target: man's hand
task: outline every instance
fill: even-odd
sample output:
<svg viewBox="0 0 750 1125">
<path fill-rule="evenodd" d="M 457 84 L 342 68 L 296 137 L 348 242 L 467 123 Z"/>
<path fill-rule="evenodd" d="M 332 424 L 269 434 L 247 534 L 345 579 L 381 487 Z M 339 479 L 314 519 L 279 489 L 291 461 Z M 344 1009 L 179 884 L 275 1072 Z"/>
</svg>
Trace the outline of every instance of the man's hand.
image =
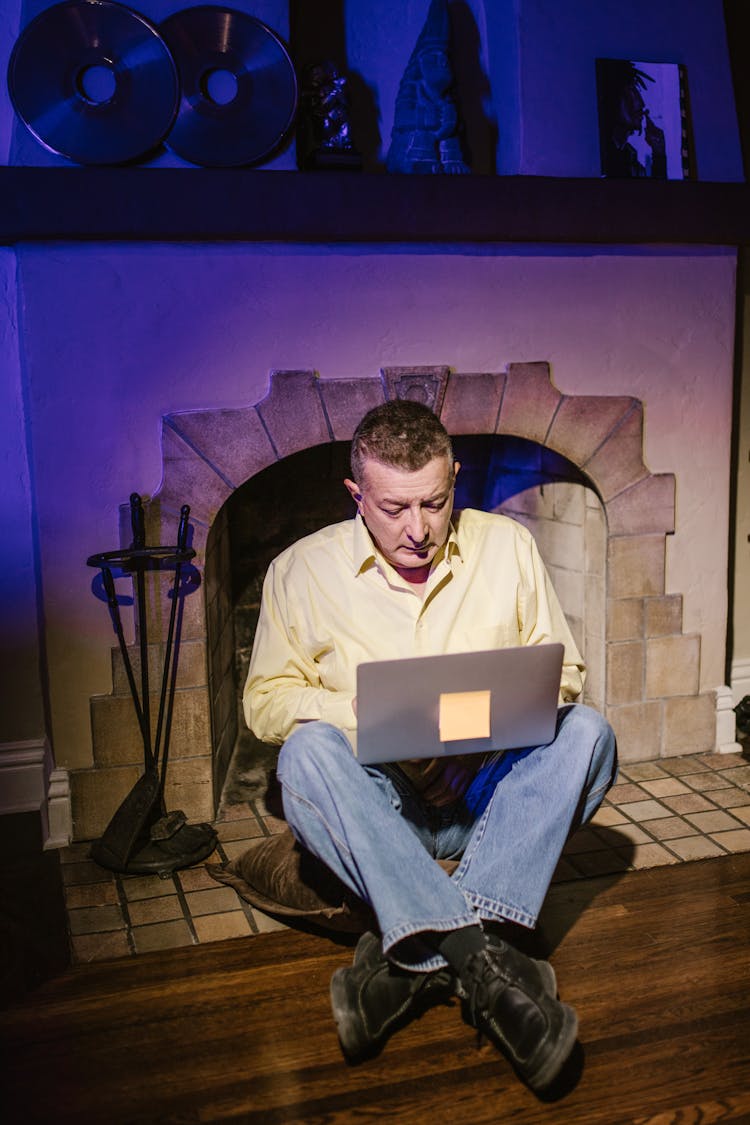
<svg viewBox="0 0 750 1125">
<path fill-rule="evenodd" d="M 646 111 L 644 117 L 645 122 L 644 135 L 646 143 L 651 147 L 653 153 L 661 155 L 665 153 L 665 139 L 663 130 L 654 124 L 650 117 L 648 111 Z"/>
<path fill-rule="evenodd" d="M 442 759 L 432 759 L 422 772 L 417 782 L 417 786 L 423 799 L 437 807 L 445 807 L 458 801 L 464 794 L 482 760 L 482 755 L 476 755 L 470 765 L 465 757 L 454 757 Z"/>
</svg>

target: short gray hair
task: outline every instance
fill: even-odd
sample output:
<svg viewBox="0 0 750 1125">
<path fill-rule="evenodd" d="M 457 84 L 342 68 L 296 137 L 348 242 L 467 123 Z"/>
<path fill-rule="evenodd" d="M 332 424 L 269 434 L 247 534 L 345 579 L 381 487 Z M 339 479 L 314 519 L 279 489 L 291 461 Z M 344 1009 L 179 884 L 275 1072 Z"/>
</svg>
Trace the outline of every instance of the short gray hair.
<svg viewBox="0 0 750 1125">
<path fill-rule="evenodd" d="M 353 435 L 351 449 L 351 468 L 354 479 L 361 484 L 364 471 L 364 462 L 369 459 L 410 471 L 420 470 L 436 457 L 447 456 L 452 469 L 453 455 L 451 439 L 443 425 L 433 411 L 423 404 L 412 400 L 400 399 L 386 402 L 370 410 L 359 423 Z"/>
</svg>

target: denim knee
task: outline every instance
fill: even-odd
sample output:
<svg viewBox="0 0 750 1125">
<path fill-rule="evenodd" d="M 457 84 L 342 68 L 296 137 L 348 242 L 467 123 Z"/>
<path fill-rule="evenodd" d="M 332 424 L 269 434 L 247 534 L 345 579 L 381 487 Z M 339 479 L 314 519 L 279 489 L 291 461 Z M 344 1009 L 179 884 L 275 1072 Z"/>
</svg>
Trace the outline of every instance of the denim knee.
<svg viewBox="0 0 750 1125">
<path fill-rule="evenodd" d="M 601 799 L 611 787 L 617 777 L 617 751 L 615 734 L 609 722 L 596 709 L 580 704 L 572 705 L 566 719 L 566 733 L 572 734 L 571 745 L 590 756 L 584 793 Z"/>
<path fill-rule="evenodd" d="M 351 745 L 343 732 L 332 724 L 322 721 L 315 721 L 299 726 L 282 745 L 277 762 L 277 776 L 281 784 L 285 783 L 298 792 L 304 792 L 306 779 L 321 773 L 332 779 L 337 771 L 337 762 L 348 764 L 354 760 Z"/>
</svg>

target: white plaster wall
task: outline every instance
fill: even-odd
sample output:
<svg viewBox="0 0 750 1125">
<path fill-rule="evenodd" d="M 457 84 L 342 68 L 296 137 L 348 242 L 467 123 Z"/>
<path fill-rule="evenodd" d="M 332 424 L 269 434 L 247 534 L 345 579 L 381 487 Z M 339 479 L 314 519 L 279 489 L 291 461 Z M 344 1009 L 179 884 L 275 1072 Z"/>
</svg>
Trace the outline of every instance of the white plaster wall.
<svg viewBox="0 0 750 1125">
<path fill-rule="evenodd" d="M 224 246 L 63 246 L 20 249 L 19 257 L 25 355 L 39 522 L 55 755 L 59 765 L 78 767 L 90 763 L 89 696 L 109 690 L 108 651 L 113 639 L 105 608 L 90 592 L 93 572 L 84 566 L 88 554 L 118 546 L 118 508 L 133 490 L 149 495 L 158 489 L 160 474 L 160 417 L 170 411 L 247 405 L 264 397 L 271 368 L 316 368 L 324 378 L 368 377 L 387 365 L 447 364 L 459 372 L 498 371 L 511 361 L 548 360 L 558 389 L 569 394 L 636 395 L 645 405 L 645 458 L 650 470 L 677 474 L 677 531 L 668 548 L 667 589 L 685 595 L 685 631 L 702 633 L 702 688 L 724 683 L 724 669 L 735 254 L 724 250 L 588 252 L 547 248 L 403 248 L 399 250 Z"/>
<path fill-rule="evenodd" d="M 41 741 L 46 733 L 42 697 L 33 534 L 32 483 L 30 478 L 21 372 L 19 361 L 16 280 L 16 255 L 11 249 L 0 249 L 0 524 L 1 532 L 0 596 L 0 746 L 25 741 Z"/>
</svg>

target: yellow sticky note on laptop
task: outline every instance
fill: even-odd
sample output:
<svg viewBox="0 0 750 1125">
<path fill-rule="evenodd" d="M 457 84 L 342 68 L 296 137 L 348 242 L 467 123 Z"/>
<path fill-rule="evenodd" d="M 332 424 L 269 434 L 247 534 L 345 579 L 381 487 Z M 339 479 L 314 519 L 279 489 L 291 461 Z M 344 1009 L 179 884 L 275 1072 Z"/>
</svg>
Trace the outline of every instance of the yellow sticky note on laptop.
<svg viewBox="0 0 750 1125">
<path fill-rule="evenodd" d="M 490 737 L 490 702 L 491 692 L 487 690 L 467 692 L 441 693 L 439 699 L 439 734 L 441 742 L 445 742 Z"/>
</svg>

